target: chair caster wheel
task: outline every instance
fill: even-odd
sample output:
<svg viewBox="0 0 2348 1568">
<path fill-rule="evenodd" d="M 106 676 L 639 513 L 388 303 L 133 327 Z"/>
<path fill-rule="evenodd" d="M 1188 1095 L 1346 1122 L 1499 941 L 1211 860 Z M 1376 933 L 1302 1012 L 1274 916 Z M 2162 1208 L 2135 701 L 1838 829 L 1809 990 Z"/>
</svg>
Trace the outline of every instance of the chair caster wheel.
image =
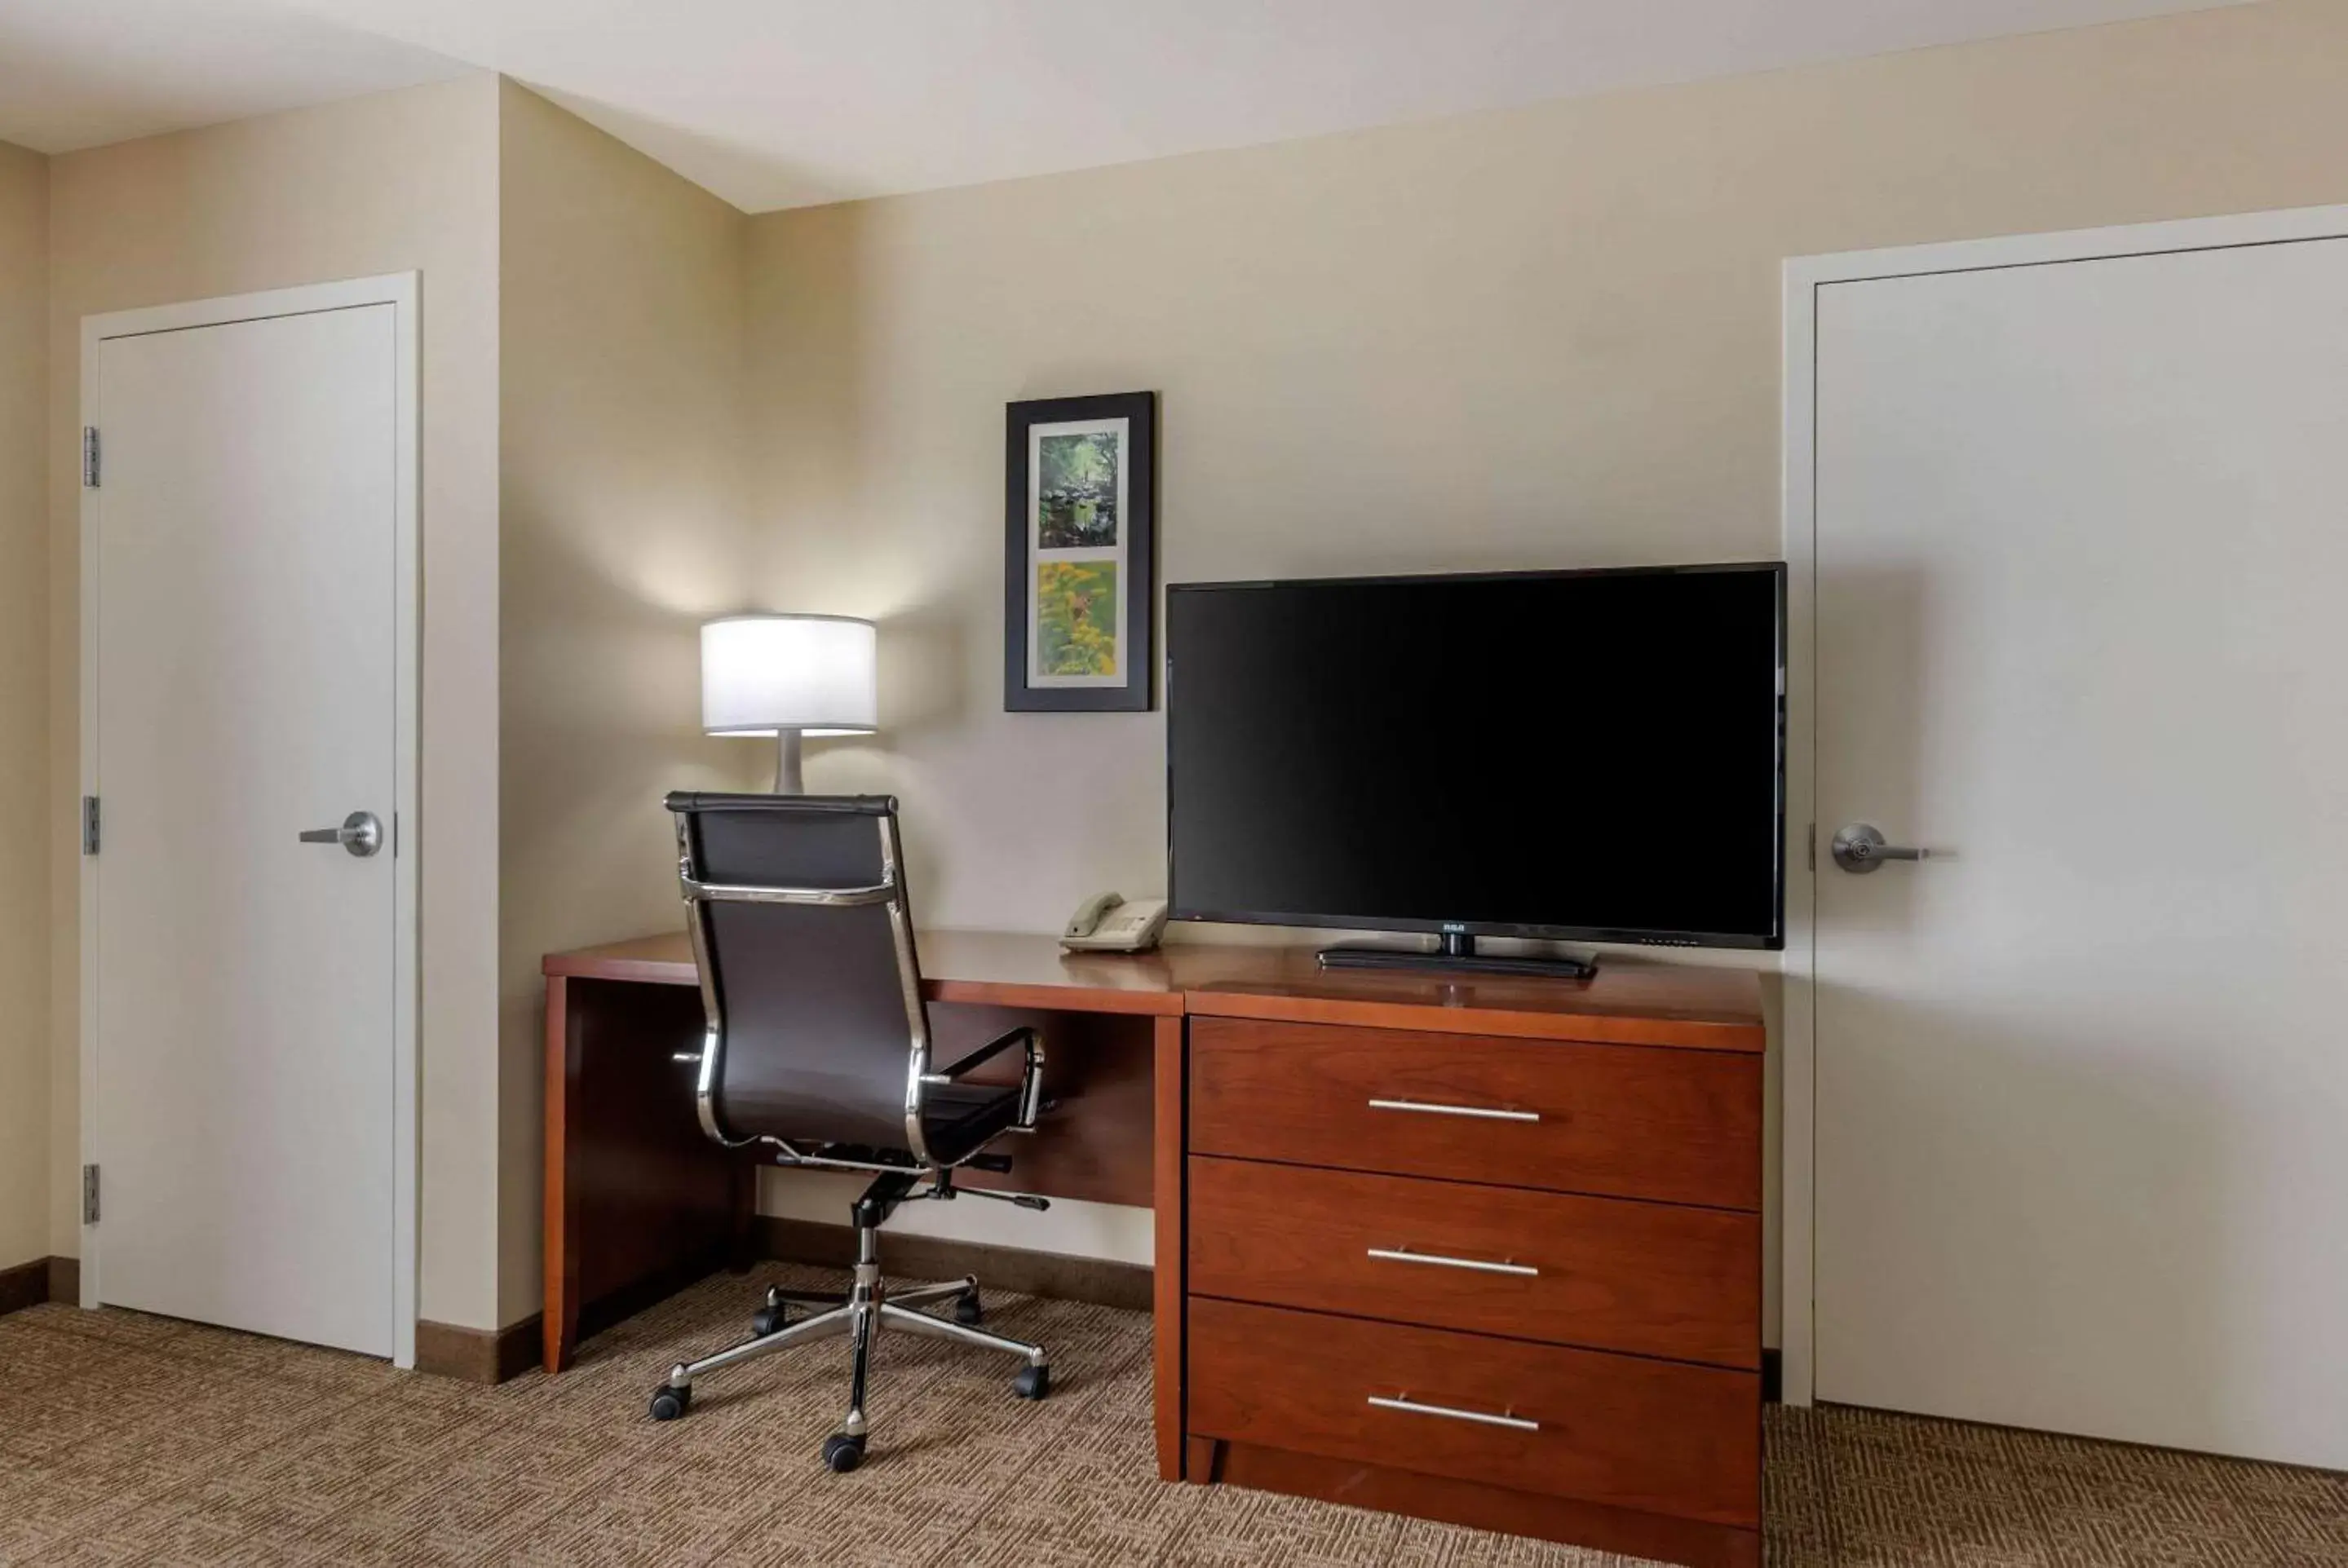
<svg viewBox="0 0 2348 1568">
<path fill-rule="evenodd" d="M 781 1305 L 770 1305 L 757 1310 L 752 1318 L 752 1330 L 755 1337 L 763 1337 L 777 1332 L 789 1323 L 788 1307 Z"/>
<path fill-rule="evenodd" d="M 983 1322 L 983 1307 L 980 1297 L 974 1291 L 956 1297 L 953 1309 L 953 1320 L 960 1325 L 976 1327 Z"/>
<path fill-rule="evenodd" d="M 832 1472 L 844 1473 L 857 1470 L 864 1456 L 865 1439 L 842 1433 L 834 1433 L 825 1439 L 821 1451 L 823 1462 Z"/>
<path fill-rule="evenodd" d="M 663 1386 L 652 1398 L 650 1404 L 650 1416 L 656 1421 L 675 1420 L 684 1415 L 691 1405 L 691 1389 Z"/>
<path fill-rule="evenodd" d="M 1031 1366 L 1019 1373 L 1014 1380 L 1013 1388 L 1014 1394 L 1023 1399 L 1033 1400 L 1040 1400 L 1047 1397 L 1050 1385 L 1048 1366 Z"/>
</svg>

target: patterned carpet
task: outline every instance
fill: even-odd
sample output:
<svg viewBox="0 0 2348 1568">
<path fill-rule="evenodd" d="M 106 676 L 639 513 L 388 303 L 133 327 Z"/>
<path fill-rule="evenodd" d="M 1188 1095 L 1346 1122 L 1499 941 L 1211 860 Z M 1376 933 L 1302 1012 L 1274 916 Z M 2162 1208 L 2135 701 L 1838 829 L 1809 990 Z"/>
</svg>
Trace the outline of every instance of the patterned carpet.
<svg viewBox="0 0 2348 1568">
<path fill-rule="evenodd" d="M 1233 1489 L 1159 1485 L 1150 1459 L 1148 1318 L 1106 1308 L 1002 1297 L 990 1315 L 1004 1330 L 1052 1347 L 1056 1391 L 1041 1407 L 1011 1397 L 1006 1366 L 936 1342 L 885 1336 L 876 1359 L 872 1460 L 845 1478 L 821 1471 L 815 1451 L 845 1399 L 844 1347 L 790 1351 L 705 1382 L 684 1422 L 652 1424 L 643 1402 L 670 1360 L 741 1332 L 754 1283 L 720 1276 L 590 1343 L 578 1370 L 553 1380 L 533 1374 L 494 1390 L 407 1374 L 352 1357 L 130 1314 L 41 1307 L 0 1319 L 0 1563 L 747 1563 L 1022 1568 L 1198 1563 L 1227 1568 L 1593 1568 L 1624 1560 Z M 2348 1565 L 2348 1477 L 1847 1410 L 1773 1411 L 1769 1431 L 1770 1562 L 1827 1568 Z M 825 1288 L 830 1276 L 777 1266 L 756 1280 Z"/>
</svg>

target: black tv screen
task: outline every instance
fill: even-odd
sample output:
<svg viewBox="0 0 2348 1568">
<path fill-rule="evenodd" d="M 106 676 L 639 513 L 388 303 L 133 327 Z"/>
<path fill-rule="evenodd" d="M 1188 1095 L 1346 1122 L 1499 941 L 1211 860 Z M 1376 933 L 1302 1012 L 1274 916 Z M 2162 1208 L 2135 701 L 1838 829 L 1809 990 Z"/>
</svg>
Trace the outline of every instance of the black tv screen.
<svg viewBox="0 0 2348 1568">
<path fill-rule="evenodd" d="M 1766 564 L 1648 569 L 1187 585 L 1168 589 L 1170 905 L 1179 918 L 1774 949 L 1782 944 L 1784 566 Z"/>
</svg>

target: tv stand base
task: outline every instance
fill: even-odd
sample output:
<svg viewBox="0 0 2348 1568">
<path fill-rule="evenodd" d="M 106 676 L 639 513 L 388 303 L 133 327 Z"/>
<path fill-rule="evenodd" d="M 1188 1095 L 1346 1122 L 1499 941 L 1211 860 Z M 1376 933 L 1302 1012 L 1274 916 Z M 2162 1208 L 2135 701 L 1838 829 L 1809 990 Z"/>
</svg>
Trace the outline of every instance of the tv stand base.
<svg viewBox="0 0 2348 1568">
<path fill-rule="evenodd" d="M 1587 979 L 1597 972 L 1596 958 L 1580 958 L 1566 956 L 1478 954 L 1474 936 L 1444 932 L 1436 949 L 1400 948 L 1372 945 L 1337 945 L 1319 950 L 1316 960 L 1322 968 L 1385 968 Z"/>
</svg>

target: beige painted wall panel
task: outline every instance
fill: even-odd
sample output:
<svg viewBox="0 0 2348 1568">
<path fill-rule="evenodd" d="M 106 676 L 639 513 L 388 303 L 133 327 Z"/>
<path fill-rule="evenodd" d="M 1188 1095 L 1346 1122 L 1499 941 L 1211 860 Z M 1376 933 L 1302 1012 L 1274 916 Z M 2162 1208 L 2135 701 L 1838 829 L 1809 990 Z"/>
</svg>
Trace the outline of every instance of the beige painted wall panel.
<svg viewBox="0 0 2348 1568">
<path fill-rule="evenodd" d="M 524 1318 L 540 1307 L 542 1072 L 541 958 L 545 952 L 681 925 L 673 832 L 660 800 L 669 789 L 763 787 L 764 747 L 704 737 L 699 728 L 698 623 L 744 605 L 745 219 L 736 210 L 531 92 L 509 83 L 502 89 L 500 758 L 500 1322 Z"/>
<path fill-rule="evenodd" d="M 0 143 L 0 1269 L 48 1255 L 49 1229 L 48 855 L 40 824 L 46 820 L 48 692 L 47 601 L 48 529 L 45 506 L 48 163 L 36 154 Z"/>
<path fill-rule="evenodd" d="M 497 1326 L 498 1200 L 497 916 L 498 903 L 498 80 L 487 75 L 65 156 L 53 161 L 49 532 L 49 826 L 52 992 L 50 1251 L 77 1254 L 77 856 L 78 617 L 77 463 L 80 318 L 127 308 L 414 269 L 422 272 L 422 541 L 424 593 L 421 768 L 421 1317 L 479 1328 Z"/>
<path fill-rule="evenodd" d="M 1045 930 L 1095 886 L 1162 886 L 1162 716 L 1006 715 L 1000 711 L 1001 413 L 1010 398 L 1153 386 L 1164 394 L 1162 578 L 1482 569 L 1776 554 L 1777 261 L 1791 253 L 2348 200 L 2343 0 L 2275 0 L 2264 5 L 747 220 L 522 92 L 484 77 L 66 157 L 54 164 L 46 583 L 49 1251 L 76 1251 L 75 891 L 77 323 L 82 313 L 409 267 L 425 272 L 426 796 L 425 1317 L 482 1327 L 527 1315 L 536 1294 L 536 955 L 675 918 L 658 792 L 678 784 L 762 782 L 756 749 L 696 734 L 691 627 L 709 612 L 751 605 L 867 613 L 883 620 L 883 736 L 811 747 L 816 788 L 891 788 L 906 798 L 917 898 L 929 923 Z M 1406 761 L 1476 780 L 1473 738 L 1396 737 Z M 499 144 L 531 188 L 499 183 Z"/>
<path fill-rule="evenodd" d="M 1688 561 L 1778 555 L 1779 262 L 1819 251 L 2348 200 L 2348 4 L 2276 0 L 2257 6 L 1931 51 L 966 190 L 768 215 L 752 221 L 754 508 L 763 527 L 757 588 L 772 605 L 880 618 L 883 734 L 810 747 L 815 788 L 892 790 L 904 798 L 915 897 L 927 923 L 1044 931 L 1090 889 L 1163 890 L 1163 715 L 1008 715 L 1001 710 L 1002 405 L 1015 398 L 1153 388 L 1161 391 L 1161 580 Z M 1395 735 L 1397 761 L 1480 784 L 1475 736 Z"/>
</svg>

